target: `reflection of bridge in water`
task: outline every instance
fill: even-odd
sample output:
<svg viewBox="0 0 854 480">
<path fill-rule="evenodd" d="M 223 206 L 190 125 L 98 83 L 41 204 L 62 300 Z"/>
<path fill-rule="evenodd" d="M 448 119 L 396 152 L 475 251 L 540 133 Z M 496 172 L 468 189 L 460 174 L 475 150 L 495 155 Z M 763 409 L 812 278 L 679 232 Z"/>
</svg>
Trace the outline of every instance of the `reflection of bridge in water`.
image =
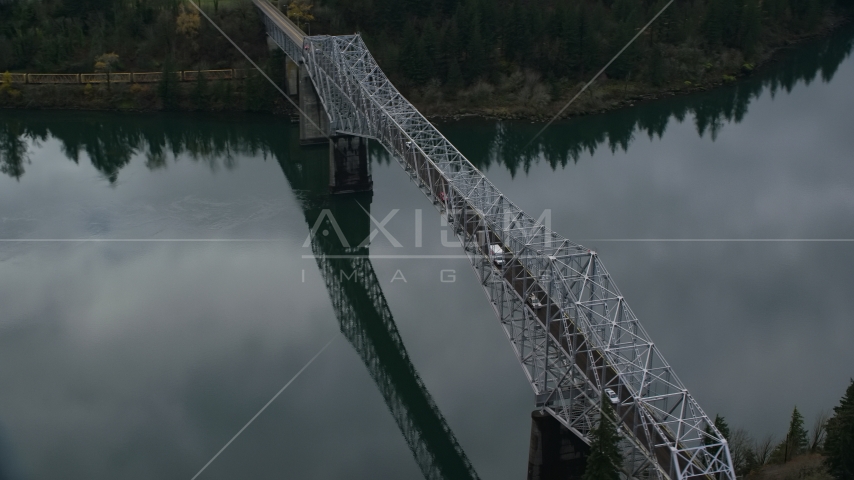
<svg viewBox="0 0 854 480">
<path fill-rule="evenodd" d="M 348 248 L 343 246 L 334 235 L 327 237 L 317 235 L 312 238 L 311 248 L 330 296 L 341 331 L 357 352 L 368 370 L 426 479 L 474 479 L 478 476 L 422 381 L 409 358 L 369 258 L 368 246 Z M 299 163 L 280 157 L 280 164 L 293 190 L 301 193 L 300 201 L 309 229 L 329 211 L 350 245 L 357 245 L 370 235 L 371 222 L 352 197 L 329 196 L 326 191 L 327 171 L 324 165 Z M 357 194 L 356 201 L 369 212 L 372 193 Z M 320 223 L 325 229 L 334 227 Z"/>
<path fill-rule="evenodd" d="M 287 83 L 289 94 L 299 94 L 302 143 L 328 142 L 330 146 L 330 187 L 332 191 L 367 190 L 370 184 L 363 138 L 376 140 L 402 165 L 455 230 L 533 388 L 537 405 L 582 441 L 589 444 L 591 429 L 599 421 L 605 388 L 616 392 L 616 406 L 627 475 L 637 478 L 735 478 L 726 442 L 669 366 L 626 303 L 596 253 L 551 231 L 513 204 L 394 88 L 372 57 L 359 35 L 308 37 L 265 0 L 255 0 L 269 35 L 290 58 Z M 337 282 L 322 246 L 316 239 L 314 249 L 321 253 L 319 262 L 331 292 L 346 292 L 345 297 L 332 296 L 335 302 L 351 300 L 349 288 Z M 371 276 L 365 265 L 355 261 L 339 266 Z M 372 292 L 369 278 L 360 291 Z M 369 294 L 359 301 L 376 301 Z M 345 186 L 338 179 L 348 179 Z"/>
</svg>

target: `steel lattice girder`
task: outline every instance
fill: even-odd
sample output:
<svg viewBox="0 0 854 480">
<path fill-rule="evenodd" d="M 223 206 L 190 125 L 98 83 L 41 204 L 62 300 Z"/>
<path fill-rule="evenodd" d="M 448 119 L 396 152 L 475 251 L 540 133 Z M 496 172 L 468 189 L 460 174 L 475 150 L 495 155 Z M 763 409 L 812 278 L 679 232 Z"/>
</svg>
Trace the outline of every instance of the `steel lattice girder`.
<svg viewBox="0 0 854 480">
<path fill-rule="evenodd" d="M 587 442 L 590 428 L 598 421 L 603 388 L 613 388 L 620 398 L 617 410 L 625 441 L 626 472 L 633 477 L 687 478 L 704 477 L 735 478 L 727 442 L 681 383 L 625 301 L 596 253 L 551 231 L 511 202 L 399 93 L 379 68 L 359 35 L 306 37 L 300 54 L 330 119 L 331 132 L 374 138 L 382 144 L 419 181 L 425 193 L 455 227 L 473 265 L 539 401 L 548 412 Z M 491 243 L 500 244 L 512 257 L 499 268 L 485 253 Z M 535 311 L 526 301 L 529 292 L 539 296 L 546 308 Z M 267 28 L 278 29 L 271 21 Z"/>
</svg>

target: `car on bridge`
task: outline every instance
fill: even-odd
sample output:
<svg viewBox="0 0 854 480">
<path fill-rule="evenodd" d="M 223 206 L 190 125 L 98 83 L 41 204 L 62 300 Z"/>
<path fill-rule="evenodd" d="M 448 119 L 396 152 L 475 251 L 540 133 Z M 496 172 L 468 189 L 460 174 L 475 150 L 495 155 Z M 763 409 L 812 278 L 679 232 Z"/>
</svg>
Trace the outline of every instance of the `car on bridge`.
<svg viewBox="0 0 854 480">
<path fill-rule="evenodd" d="M 490 244 L 489 249 L 489 257 L 497 267 L 503 267 L 505 260 L 505 252 L 501 245 L 497 244 Z"/>
<path fill-rule="evenodd" d="M 604 391 L 605 394 L 608 399 L 612 404 L 617 405 L 620 401 L 620 400 L 617 394 L 613 390 L 609 388 L 605 388 Z"/>
</svg>

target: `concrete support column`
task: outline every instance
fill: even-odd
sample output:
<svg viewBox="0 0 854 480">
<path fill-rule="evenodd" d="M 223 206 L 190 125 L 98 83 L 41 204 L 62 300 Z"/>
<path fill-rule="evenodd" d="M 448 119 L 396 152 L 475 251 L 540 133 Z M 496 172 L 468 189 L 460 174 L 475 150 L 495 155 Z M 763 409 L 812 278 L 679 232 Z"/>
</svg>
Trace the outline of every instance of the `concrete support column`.
<svg viewBox="0 0 854 480">
<path fill-rule="evenodd" d="M 567 429 L 548 413 L 536 410 L 531 413 L 532 421 L 527 480 L 557 480 L 580 479 L 583 473 L 589 447 L 573 433 Z"/>
<path fill-rule="evenodd" d="M 329 161 L 330 165 L 330 193 L 343 193 L 367 191 L 372 190 L 372 178 L 369 166 L 367 151 L 368 139 L 354 136 L 340 135 L 342 136 L 332 136 L 329 141 L 330 149 Z"/>
<path fill-rule="evenodd" d="M 304 115 L 300 114 L 300 144 L 303 145 L 326 143 L 327 133 L 329 130 L 329 120 L 317 93 L 314 88 L 305 65 L 299 65 L 299 72 L 298 86 L 299 90 L 299 105 Z M 307 116 L 310 121 L 305 120 Z"/>
<path fill-rule="evenodd" d="M 293 97 L 297 96 L 299 91 L 298 89 L 299 67 L 295 62 L 288 57 L 286 57 L 286 75 L 285 90 L 287 94 Z"/>
</svg>

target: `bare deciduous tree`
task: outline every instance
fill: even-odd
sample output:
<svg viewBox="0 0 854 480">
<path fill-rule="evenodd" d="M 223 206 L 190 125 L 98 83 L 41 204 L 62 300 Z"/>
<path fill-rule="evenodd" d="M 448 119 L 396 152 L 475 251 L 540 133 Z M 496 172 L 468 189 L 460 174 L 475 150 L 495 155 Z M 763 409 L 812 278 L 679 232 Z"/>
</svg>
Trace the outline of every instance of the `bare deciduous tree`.
<svg viewBox="0 0 854 480">
<path fill-rule="evenodd" d="M 751 458 L 754 454 L 752 445 L 753 441 L 749 434 L 742 428 L 738 428 L 731 436 L 728 442 L 733 466 L 737 474 L 745 474 L 750 467 Z"/>
<path fill-rule="evenodd" d="M 824 411 L 821 411 L 816 418 L 815 422 L 810 433 L 810 436 L 808 448 L 811 453 L 814 453 L 818 451 L 822 448 L 827 432 L 827 424 L 829 417 L 828 413 Z"/>
<path fill-rule="evenodd" d="M 770 459 L 772 451 L 774 450 L 774 435 L 769 435 L 761 439 L 756 441 L 754 447 L 755 458 L 757 466 L 762 466 L 768 463 Z"/>
</svg>

